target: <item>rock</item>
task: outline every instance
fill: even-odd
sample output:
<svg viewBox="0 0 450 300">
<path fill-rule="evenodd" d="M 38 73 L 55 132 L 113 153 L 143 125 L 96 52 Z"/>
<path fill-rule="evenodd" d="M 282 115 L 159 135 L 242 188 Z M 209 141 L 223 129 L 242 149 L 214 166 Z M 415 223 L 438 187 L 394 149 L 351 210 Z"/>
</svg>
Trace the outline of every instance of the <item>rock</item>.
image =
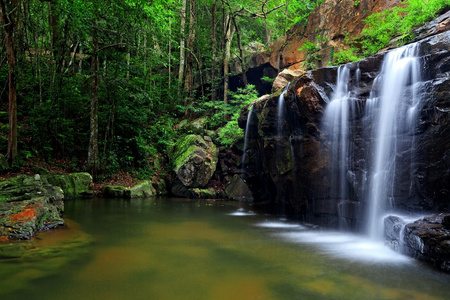
<svg viewBox="0 0 450 300">
<path fill-rule="evenodd" d="M 188 189 L 186 193 L 186 197 L 192 199 L 219 199 L 224 198 L 225 195 L 224 195 L 223 191 L 219 191 L 212 187 L 203 189 L 199 188 L 192 188 Z"/>
<path fill-rule="evenodd" d="M 102 188 L 102 193 L 104 197 L 111 198 L 124 198 L 124 192 L 128 187 L 120 185 L 113 186 L 109 185 L 107 185 Z"/>
<path fill-rule="evenodd" d="M 70 174 L 52 174 L 42 175 L 42 181 L 48 184 L 61 187 L 63 189 L 65 198 L 70 198 L 82 196 L 93 196 L 93 189 L 92 184 L 93 180 L 91 175 L 88 173 L 74 173 Z"/>
<path fill-rule="evenodd" d="M 402 242 L 401 231 L 404 226 L 405 226 L 406 222 L 401 218 L 397 216 L 392 216 L 392 215 L 384 218 L 384 234 L 385 242 L 389 247 L 395 251 L 400 251 L 400 246 Z"/>
<path fill-rule="evenodd" d="M 172 195 L 185 198 L 196 199 L 220 199 L 225 198 L 225 193 L 221 190 L 213 187 L 205 188 L 189 188 L 185 186 L 178 180 L 173 183 L 171 191 Z"/>
<path fill-rule="evenodd" d="M 161 179 L 152 178 L 152 184 L 155 189 L 157 194 L 160 195 L 167 195 L 167 188 L 165 180 L 161 178 Z"/>
<path fill-rule="evenodd" d="M 196 135 L 188 135 L 176 145 L 172 158 L 175 173 L 180 181 L 187 187 L 204 187 L 211 178 L 215 171 L 218 159 L 219 150 L 212 142 L 206 141 L 200 136 Z"/>
<path fill-rule="evenodd" d="M 5 180 L 0 183 L 0 215 L 0 241 L 17 240 L 30 239 L 37 231 L 50 229 L 66 224 L 62 218 L 62 214 L 64 207 L 63 199 L 65 194 L 60 187 L 48 185 L 42 182 L 39 177 L 23 175 Z"/>
<path fill-rule="evenodd" d="M 105 197 L 112 198 L 144 198 L 158 195 L 157 192 L 150 181 L 145 180 L 138 183 L 134 187 L 121 186 L 123 185 L 112 186 L 108 185 L 103 187 L 102 192 Z"/>
<path fill-rule="evenodd" d="M 143 198 L 147 197 L 154 196 L 157 194 L 155 189 L 150 181 L 146 180 L 145 180 L 138 183 L 134 186 L 130 188 L 125 190 L 124 193 L 125 198 Z"/>
<path fill-rule="evenodd" d="M 299 77 L 302 73 L 301 71 L 295 70 L 286 69 L 279 73 L 274 82 L 272 88 L 272 93 L 275 93 L 279 91 L 284 89 L 284 87 L 296 77 Z"/>
<path fill-rule="evenodd" d="M 240 201 L 253 202 L 254 199 L 252 194 L 246 182 L 240 176 L 236 174 L 231 181 L 227 186 L 225 190 L 226 194 L 229 199 Z"/>
<path fill-rule="evenodd" d="M 424 260 L 445 271 L 450 272 L 450 230 L 443 225 L 444 218 L 449 218 L 450 214 L 438 214 L 418 220 L 405 226 L 404 239 L 404 251 L 411 256 Z"/>
</svg>

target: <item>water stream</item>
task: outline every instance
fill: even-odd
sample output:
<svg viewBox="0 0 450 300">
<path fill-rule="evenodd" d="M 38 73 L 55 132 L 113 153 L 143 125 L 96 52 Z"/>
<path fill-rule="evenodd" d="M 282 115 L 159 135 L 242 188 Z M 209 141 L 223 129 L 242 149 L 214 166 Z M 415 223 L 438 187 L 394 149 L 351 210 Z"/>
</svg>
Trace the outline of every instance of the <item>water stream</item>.
<svg viewBox="0 0 450 300">
<path fill-rule="evenodd" d="M 415 124 L 415 108 L 421 102 L 415 87 L 420 80 L 420 65 L 417 56 L 417 44 L 412 44 L 389 52 L 386 56 L 381 71 L 376 80 L 380 81 L 379 90 L 372 93 L 373 97 L 369 102 L 376 102 L 368 107 L 367 114 L 377 114 L 374 135 L 375 141 L 369 187 L 369 212 L 367 232 L 372 239 L 383 239 L 383 225 L 381 219 L 388 209 L 394 205 L 397 174 L 397 156 L 407 148 L 412 148 L 413 134 L 409 134 L 407 141 L 400 145 L 400 138 L 407 133 L 412 132 Z"/>
</svg>

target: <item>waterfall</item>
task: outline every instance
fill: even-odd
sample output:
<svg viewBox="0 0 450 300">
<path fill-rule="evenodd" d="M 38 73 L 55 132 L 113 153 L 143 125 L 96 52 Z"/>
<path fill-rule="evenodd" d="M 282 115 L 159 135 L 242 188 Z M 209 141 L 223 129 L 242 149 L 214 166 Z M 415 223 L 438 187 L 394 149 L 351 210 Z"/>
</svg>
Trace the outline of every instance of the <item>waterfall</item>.
<svg viewBox="0 0 450 300">
<path fill-rule="evenodd" d="M 396 195 L 395 185 L 398 171 L 397 160 L 403 151 L 412 149 L 414 140 L 412 131 L 416 121 L 416 109 L 420 102 L 420 98 L 416 90 L 417 84 L 420 80 L 420 65 L 417 57 L 417 46 L 414 44 L 393 50 L 386 55 L 380 73 L 375 80 L 370 99 L 366 108 L 366 114 L 375 114 L 373 156 L 369 178 L 369 192 L 367 196 L 369 204 L 367 232 L 372 239 L 383 239 L 383 226 L 382 217 L 393 203 Z"/>
<path fill-rule="evenodd" d="M 244 134 L 244 142 L 242 160 L 242 164 L 241 162 L 242 169 L 242 173 L 245 173 L 245 161 L 247 156 L 248 138 L 250 123 L 251 117 L 253 110 L 253 105 L 251 105 L 248 111 L 246 126 Z"/>
<path fill-rule="evenodd" d="M 353 134 L 350 129 L 352 120 L 358 112 L 358 103 L 354 97 L 359 86 L 360 79 L 361 75 L 359 67 L 354 71 L 354 80 L 355 84 L 351 86 L 351 71 L 348 66 L 344 65 L 339 67 L 337 74 L 336 86 L 329 102 L 325 110 L 321 126 L 323 130 L 327 135 L 327 144 L 329 145 L 330 159 L 330 197 L 338 200 L 338 207 L 339 225 L 341 229 L 348 230 L 352 228 L 352 224 L 348 222 L 346 204 L 350 198 L 349 191 L 349 180 L 353 180 L 354 175 L 350 169 L 354 158 L 352 139 L 353 141 Z"/>
<path fill-rule="evenodd" d="M 330 150 L 331 172 L 331 183 L 330 187 L 331 197 L 343 200 L 348 198 L 346 174 L 348 169 L 347 165 L 349 157 L 349 108 L 350 94 L 349 92 L 350 70 L 346 65 L 339 67 L 338 71 L 336 87 L 329 104 L 328 104 L 324 113 L 323 122 L 322 126 L 328 134 L 331 141 Z"/>
<path fill-rule="evenodd" d="M 280 95 L 278 100 L 277 115 L 277 134 L 280 135 L 282 134 L 282 123 L 284 119 L 285 101 L 284 97 L 289 87 L 290 83 L 290 81 L 284 88 L 283 92 Z"/>
</svg>

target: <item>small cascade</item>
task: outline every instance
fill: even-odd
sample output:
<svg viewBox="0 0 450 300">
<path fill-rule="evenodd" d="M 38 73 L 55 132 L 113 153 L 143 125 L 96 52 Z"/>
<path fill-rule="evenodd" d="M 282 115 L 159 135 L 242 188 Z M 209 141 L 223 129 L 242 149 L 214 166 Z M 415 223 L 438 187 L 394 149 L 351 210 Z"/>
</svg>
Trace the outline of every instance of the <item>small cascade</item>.
<svg viewBox="0 0 450 300">
<path fill-rule="evenodd" d="M 282 124 L 284 120 L 285 102 L 285 95 L 290 85 L 290 81 L 284 88 L 283 92 L 280 95 L 278 100 L 277 121 L 277 133 L 278 135 L 282 134 Z"/>
<path fill-rule="evenodd" d="M 348 169 L 347 165 L 349 153 L 349 103 L 350 95 L 348 87 L 350 78 L 350 71 L 348 67 L 344 65 L 338 69 L 337 82 L 335 90 L 330 102 L 325 109 L 323 120 L 323 125 L 325 132 L 327 132 L 331 141 L 330 160 L 332 164 L 331 169 L 331 193 L 333 198 L 346 199 L 348 195 L 346 186 L 347 186 L 346 174 Z"/>
<path fill-rule="evenodd" d="M 381 71 L 376 80 L 366 109 L 366 114 L 375 116 L 373 155 L 372 166 L 369 177 L 369 192 L 367 196 L 369 205 L 367 232 L 372 239 L 383 239 L 383 224 L 381 218 L 395 201 L 395 184 L 398 179 L 396 173 L 404 170 L 398 170 L 397 159 L 407 150 L 412 151 L 414 145 L 413 132 L 416 121 L 416 116 L 415 112 L 420 101 L 416 88 L 417 84 L 420 80 L 420 64 L 417 58 L 417 48 L 414 44 L 391 51 L 386 56 Z"/>
<path fill-rule="evenodd" d="M 243 175 L 245 172 L 245 161 L 247 157 L 248 138 L 251 116 L 253 112 L 253 105 L 251 105 L 248 111 L 246 126 L 244 134 L 244 141 L 243 150 L 242 161 L 241 166 Z"/>
</svg>

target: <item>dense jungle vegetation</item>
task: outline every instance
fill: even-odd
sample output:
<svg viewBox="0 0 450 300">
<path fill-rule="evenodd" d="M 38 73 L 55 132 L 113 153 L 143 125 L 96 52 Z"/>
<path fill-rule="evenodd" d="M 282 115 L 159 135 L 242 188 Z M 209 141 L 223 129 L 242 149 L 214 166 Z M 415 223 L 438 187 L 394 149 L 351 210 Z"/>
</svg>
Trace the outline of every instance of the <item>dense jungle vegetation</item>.
<svg viewBox="0 0 450 300">
<path fill-rule="evenodd" d="M 164 156 L 179 137 L 187 133 L 179 124 L 181 120 L 206 116 L 207 127 L 212 130 L 220 129 L 218 141 L 227 146 L 243 135 L 237 124 L 237 118 L 240 108 L 258 96 L 254 87 L 250 85 L 235 91 L 229 91 L 230 63 L 236 62 L 246 69 L 244 57 L 251 51 L 265 50 L 276 38 L 287 34 L 293 24 L 306 24 L 309 13 L 323 1 L 309 0 L 154 0 L 150 1 L 130 0 L 0 0 L 2 21 L 0 63 L 0 153 L 6 154 L 8 166 L 18 169 L 29 159 L 52 163 L 64 161 L 64 167 L 80 170 L 84 168 L 101 178 L 120 170 L 135 170 L 135 177 L 149 176 L 161 167 L 154 160 Z M 368 29 L 364 33 L 367 43 L 362 52 L 341 53 L 342 61 L 351 60 L 347 56 L 353 55 L 358 58 L 374 53 L 398 33 L 407 35 L 411 27 L 428 20 L 445 4 L 446 0 L 409 0 L 410 4 L 372 17 L 368 21 Z M 391 26 L 401 21 L 407 24 L 400 26 Z"/>
</svg>

